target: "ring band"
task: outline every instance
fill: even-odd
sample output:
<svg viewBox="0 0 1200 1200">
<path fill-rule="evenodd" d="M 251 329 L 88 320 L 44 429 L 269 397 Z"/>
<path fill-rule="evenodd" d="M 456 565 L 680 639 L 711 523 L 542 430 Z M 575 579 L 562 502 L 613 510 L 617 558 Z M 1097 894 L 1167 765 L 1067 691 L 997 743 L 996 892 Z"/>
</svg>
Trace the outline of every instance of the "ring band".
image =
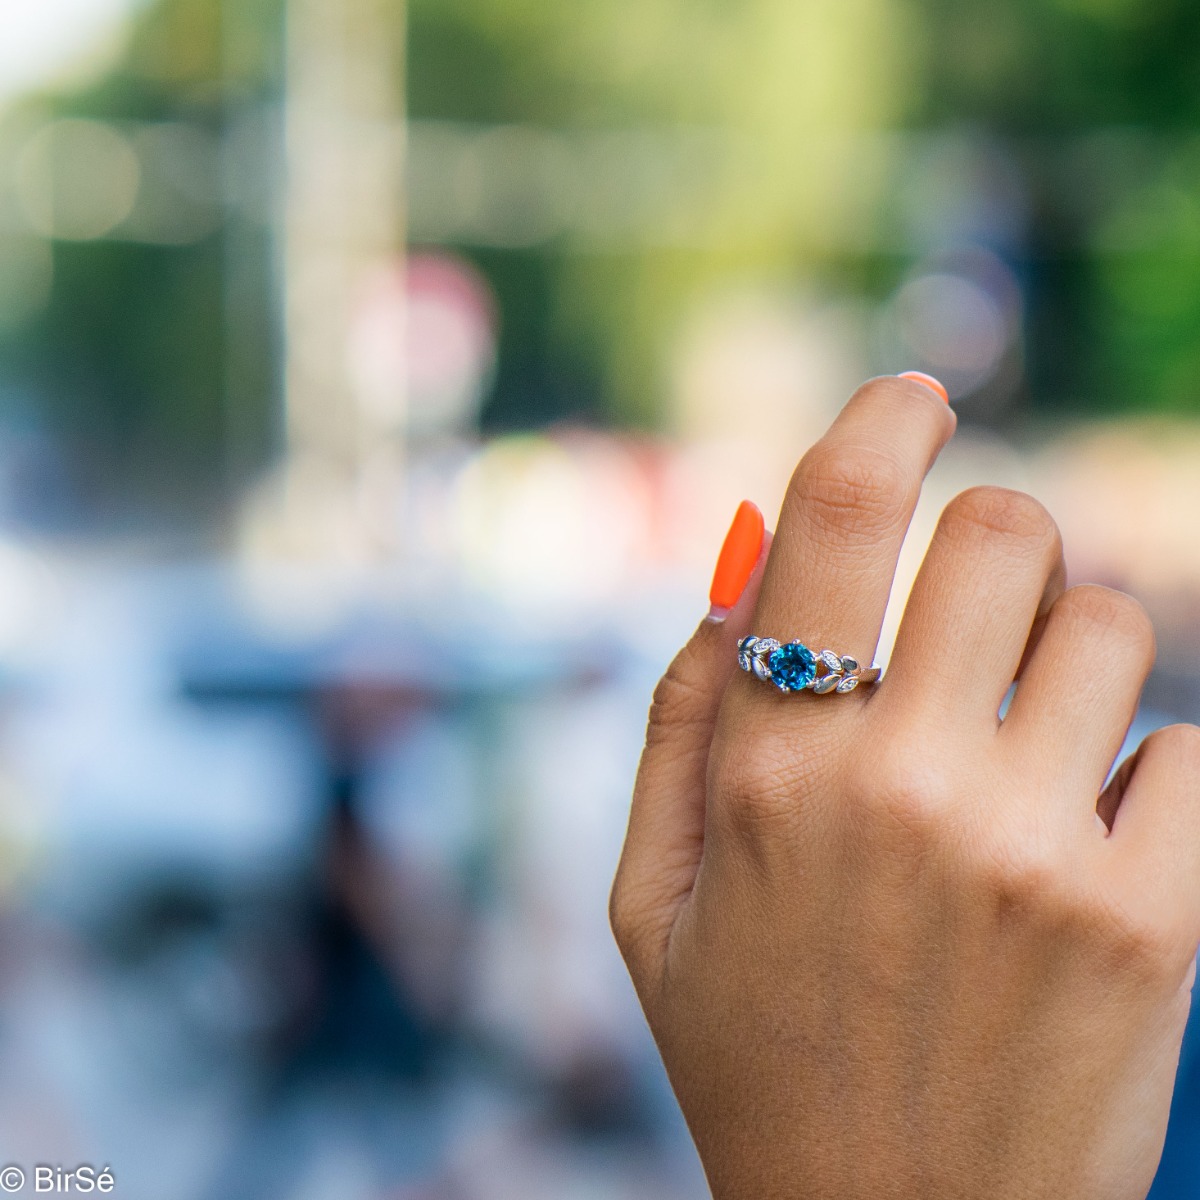
<svg viewBox="0 0 1200 1200">
<path fill-rule="evenodd" d="M 828 650 L 815 654 L 799 640 L 784 643 L 772 638 L 761 638 L 751 635 L 741 639 L 738 644 L 738 661 L 741 669 L 787 693 L 810 690 L 819 695 L 832 694 L 848 694 L 859 686 L 878 682 L 882 672 L 876 667 L 863 669 L 855 658 Z"/>
</svg>

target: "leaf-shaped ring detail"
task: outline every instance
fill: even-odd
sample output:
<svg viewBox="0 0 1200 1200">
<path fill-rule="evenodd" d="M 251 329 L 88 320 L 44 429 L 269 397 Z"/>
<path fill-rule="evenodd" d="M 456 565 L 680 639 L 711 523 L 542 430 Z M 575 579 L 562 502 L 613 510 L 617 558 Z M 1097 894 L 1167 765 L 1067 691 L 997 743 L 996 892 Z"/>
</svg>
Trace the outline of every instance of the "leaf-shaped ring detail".
<svg viewBox="0 0 1200 1200">
<path fill-rule="evenodd" d="M 858 659 L 848 655 L 840 655 L 828 648 L 814 655 L 797 639 L 786 644 L 791 656 L 786 663 L 776 662 L 777 675 L 772 670 L 772 656 L 785 645 L 777 639 L 748 635 L 738 642 L 737 651 L 739 668 L 764 682 L 770 682 L 783 692 L 810 691 L 817 695 L 848 694 L 862 685 L 878 682 L 881 672 L 876 666 L 863 670 Z"/>
</svg>

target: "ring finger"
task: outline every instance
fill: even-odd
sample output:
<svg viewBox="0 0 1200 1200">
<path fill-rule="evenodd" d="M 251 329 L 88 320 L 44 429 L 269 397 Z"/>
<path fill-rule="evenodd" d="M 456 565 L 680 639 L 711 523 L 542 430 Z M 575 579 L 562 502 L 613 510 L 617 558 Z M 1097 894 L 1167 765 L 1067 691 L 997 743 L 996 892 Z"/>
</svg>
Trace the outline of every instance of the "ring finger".
<svg viewBox="0 0 1200 1200">
<path fill-rule="evenodd" d="M 815 650 L 827 646 L 869 665 L 876 647 L 898 559 L 926 473 L 956 427 L 954 414 L 931 387 L 900 376 L 871 380 L 856 392 L 826 435 L 800 461 L 785 498 L 756 611 L 755 633 L 785 641 L 798 637 Z"/>
</svg>

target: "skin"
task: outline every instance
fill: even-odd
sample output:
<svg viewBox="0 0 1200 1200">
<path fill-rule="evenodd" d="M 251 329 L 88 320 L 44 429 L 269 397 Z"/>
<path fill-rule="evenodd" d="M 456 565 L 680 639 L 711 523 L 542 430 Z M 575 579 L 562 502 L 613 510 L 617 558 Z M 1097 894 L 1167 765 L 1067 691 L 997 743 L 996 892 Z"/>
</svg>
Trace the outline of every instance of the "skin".
<svg viewBox="0 0 1200 1200">
<path fill-rule="evenodd" d="M 795 472 L 769 553 L 725 623 L 704 622 L 657 688 L 611 907 L 614 929 L 717 1200 L 985 1200 L 1129 1200 L 1147 1195 L 1161 1152 L 1200 936 L 1200 730 L 1182 725 L 1153 734 L 1101 795 L 1155 656 L 1147 615 L 1129 596 L 1091 585 L 1065 590 L 1061 543 L 1054 521 L 1033 498 L 997 488 L 973 488 L 947 506 L 910 598 L 886 679 L 846 696 L 785 695 L 736 669 L 736 641 L 747 633 L 802 639 L 871 662 L 900 548 L 926 471 L 955 428 L 954 414 L 927 387 L 890 376 L 864 385 Z M 1017 691 L 1003 723 L 996 714 L 1014 678 Z"/>
</svg>

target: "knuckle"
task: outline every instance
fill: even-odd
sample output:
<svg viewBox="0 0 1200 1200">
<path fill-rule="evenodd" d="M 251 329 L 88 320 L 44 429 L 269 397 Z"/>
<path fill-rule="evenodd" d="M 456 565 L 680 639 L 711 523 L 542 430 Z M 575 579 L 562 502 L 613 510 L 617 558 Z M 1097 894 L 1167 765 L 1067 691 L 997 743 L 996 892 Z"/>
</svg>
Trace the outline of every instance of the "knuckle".
<svg viewBox="0 0 1200 1200">
<path fill-rule="evenodd" d="M 944 831 L 952 791 L 943 769 L 933 761 L 912 753 L 908 747 L 921 742 L 903 739 L 882 744 L 872 756 L 871 781 L 858 788 L 864 813 L 870 819 L 871 834 L 897 840 L 912 849 L 921 851 L 936 841 Z"/>
<path fill-rule="evenodd" d="M 1155 635 L 1153 625 L 1143 606 L 1133 598 L 1121 592 L 1098 585 L 1087 584 L 1071 588 L 1058 600 L 1057 605 L 1066 617 L 1082 626 L 1097 627 L 1107 634 L 1119 637 L 1123 643 L 1139 650 L 1143 657 L 1153 659 L 1155 649 Z"/>
<path fill-rule="evenodd" d="M 1039 548 L 1055 545 L 1059 542 L 1059 532 L 1056 523 L 1042 504 L 1027 494 L 1002 487 L 980 486 L 961 493 L 948 505 L 943 516 L 943 527 L 970 540 L 976 540 L 980 537 L 1002 538 L 1012 542 L 1027 543 Z"/>
<path fill-rule="evenodd" d="M 715 773 L 715 786 L 724 803 L 729 808 L 751 810 L 767 802 L 774 803 L 776 795 L 780 790 L 779 773 L 763 755 L 743 752 L 736 755 L 724 757 Z"/>
<path fill-rule="evenodd" d="M 873 538 L 899 521 L 904 510 L 904 500 L 913 487 L 908 472 L 895 458 L 880 450 L 863 447 L 850 451 L 844 448 L 818 445 L 805 456 L 797 470 L 789 496 L 793 504 L 798 505 L 806 516 L 823 528 L 844 530 L 849 527 Z"/>
<path fill-rule="evenodd" d="M 1039 945 L 1069 953 L 1093 954 L 1097 944 L 1103 945 L 1107 927 L 1098 909 L 1096 888 L 1073 860 L 1069 845 L 1047 832 L 1042 836 L 1009 837 L 993 840 L 983 858 L 982 877 L 999 927 L 1009 929 L 1021 929 Z"/>
<path fill-rule="evenodd" d="M 1193 953 L 1188 940 L 1150 911 L 1135 911 L 1128 907 L 1110 903 L 1103 926 L 1102 947 L 1105 957 L 1116 971 L 1138 983 L 1166 983 L 1175 978 Z"/>
<path fill-rule="evenodd" d="M 627 875 L 625 868 L 621 866 L 616 875 L 609 896 L 609 924 L 615 941 L 624 958 L 628 961 L 632 960 L 641 941 L 644 922 L 641 905 L 637 902 L 636 892 Z"/>
<path fill-rule="evenodd" d="M 654 744 L 678 729 L 709 719 L 712 709 L 712 696 L 691 667 L 685 650 L 674 659 L 654 689 L 648 719 L 646 740 L 648 745 Z"/>
<path fill-rule="evenodd" d="M 645 880 L 637 881 L 624 862 L 618 868 L 608 896 L 608 924 L 617 947 L 635 979 L 648 958 L 652 944 L 654 894 L 648 892 Z"/>
<path fill-rule="evenodd" d="M 1074 923 L 1076 906 L 1075 899 L 1064 877 L 1064 866 L 1045 843 L 1033 838 L 1015 842 L 1010 840 L 990 848 L 985 874 L 1001 915 L 1020 915 L 1033 918 L 1039 926 L 1064 926 Z"/>
<path fill-rule="evenodd" d="M 1176 724 L 1158 730 L 1148 735 L 1142 744 L 1141 754 L 1144 758 L 1152 755 L 1176 764 L 1190 774 L 1200 770 L 1200 727 L 1188 724 Z"/>
<path fill-rule="evenodd" d="M 1188 954 L 1184 942 L 1150 905 L 1138 910 L 1124 906 L 1076 869 L 1069 848 L 1049 837 L 992 844 L 981 870 L 998 919 L 1003 925 L 1019 924 L 1045 944 L 1065 947 L 1103 965 L 1107 976 L 1132 980 L 1136 987 L 1165 981 L 1178 974 Z"/>
<path fill-rule="evenodd" d="M 741 744 L 734 753 L 723 754 L 714 766 L 712 775 L 713 793 L 725 818 L 738 833 L 753 836 L 777 831 L 781 825 L 788 826 L 795 817 L 796 799 L 804 790 L 803 781 L 797 779 L 763 747 L 761 752 L 751 745 Z"/>
</svg>

